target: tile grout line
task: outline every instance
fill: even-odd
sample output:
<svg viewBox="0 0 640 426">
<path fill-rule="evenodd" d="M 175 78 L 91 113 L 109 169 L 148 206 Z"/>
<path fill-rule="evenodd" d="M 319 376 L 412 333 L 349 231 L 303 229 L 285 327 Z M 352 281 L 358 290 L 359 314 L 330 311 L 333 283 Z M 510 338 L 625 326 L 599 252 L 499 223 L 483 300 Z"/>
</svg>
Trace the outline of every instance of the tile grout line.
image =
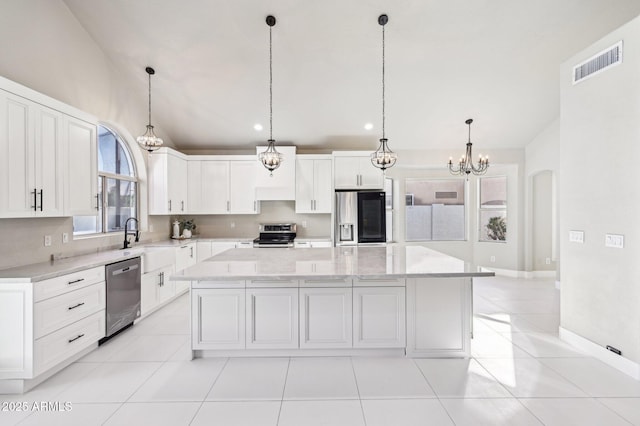
<svg viewBox="0 0 640 426">
<path fill-rule="evenodd" d="M 447 415 L 447 416 L 451 421 L 453 425 L 457 425 L 456 424 L 450 413 L 442 402 L 441 398 L 430 383 L 424 372 L 420 367 L 416 361 L 416 358 L 412 358 L 413 363 L 420 373 L 429 387 L 432 391 L 435 397 L 439 403 L 441 408 L 442 408 Z"/>
<path fill-rule="evenodd" d="M 285 380 L 284 380 L 282 392 L 280 400 L 280 405 L 277 418 L 276 421 L 276 426 L 279 425 L 280 421 L 280 417 L 284 400 L 284 396 L 286 388 L 288 377 L 289 370 L 291 362 L 291 357 L 288 357 L 287 369 L 285 373 Z"/>
<path fill-rule="evenodd" d="M 368 425 L 367 424 L 366 416 L 364 410 L 362 398 L 360 393 L 359 388 L 358 382 L 353 363 L 353 357 L 349 357 L 350 364 L 351 366 L 355 384 L 358 395 L 358 400 L 360 405 L 362 417 L 363 418 L 364 426 Z"/>
<path fill-rule="evenodd" d="M 217 381 L 226 367 L 228 363 L 230 358 L 226 358 L 224 364 L 216 376 L 212 384 L 209 389 L 205 395 L 198 408 L 195 412 L 189 423 L 189 425 L 191 425 L 198 415 L 207 399 L 206 399 L 209 394 L 217 382 Z M 193 358 L 192 360 L 189 362 L 193 362 Z"/>
</svg>

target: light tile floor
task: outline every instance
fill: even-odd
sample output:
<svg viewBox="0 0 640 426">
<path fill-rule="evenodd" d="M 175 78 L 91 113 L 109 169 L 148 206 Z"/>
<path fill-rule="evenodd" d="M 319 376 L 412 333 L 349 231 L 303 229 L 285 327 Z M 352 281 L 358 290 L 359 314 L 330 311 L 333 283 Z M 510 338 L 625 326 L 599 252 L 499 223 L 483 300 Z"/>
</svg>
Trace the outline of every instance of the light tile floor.
<svg viewBox="0 0 640 426">
<path fill-rule="evenodd" d="M 640 425 L 640 383 L 595 359 L 588 357 L 558 339 L 559 313 L 559 293 L 551 280 L 530 280 L 495 277 L 475 280 L 473 359 L 422 359 L 365 357 L 201 359 L 189 362 L 189 298 L 184 296 L 145 319 L 115 339 L 97 349 L 25 395 L 0 396 L 2 402 L 25 402 L 26 411 L 0 411 L 0 425 L 162 425 L 285 426 L 344 425 L 348 426 L 477 425 Z M 41 402 L 71 403 L 72 410 L 64 412 L 36 411 L 33 404 Z"/>
</svg>

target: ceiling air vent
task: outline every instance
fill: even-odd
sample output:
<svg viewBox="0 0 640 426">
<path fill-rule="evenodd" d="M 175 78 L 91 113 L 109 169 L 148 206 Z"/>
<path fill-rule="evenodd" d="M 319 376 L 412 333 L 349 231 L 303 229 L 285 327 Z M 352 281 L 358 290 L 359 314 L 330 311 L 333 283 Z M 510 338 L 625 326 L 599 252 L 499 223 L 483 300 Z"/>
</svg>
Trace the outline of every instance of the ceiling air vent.
<svg viewBox="0 0 640 426">
<path fill-rule="evenodd" d="M 600 52 L 583 62 L 573 67 L 573 84 L 576 84 L 622 62 L 622 50 L 623 42 L 622 40 L 611 47 Z"/>
</svg>

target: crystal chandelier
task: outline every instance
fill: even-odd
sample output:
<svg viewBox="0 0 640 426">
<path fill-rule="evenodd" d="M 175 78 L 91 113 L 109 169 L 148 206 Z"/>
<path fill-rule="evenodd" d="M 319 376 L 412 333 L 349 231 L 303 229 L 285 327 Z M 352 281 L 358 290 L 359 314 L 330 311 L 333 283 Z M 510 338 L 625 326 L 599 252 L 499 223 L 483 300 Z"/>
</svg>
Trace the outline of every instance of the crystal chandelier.
<svg viewBox="0 0 640 426">
<path fill-rule="evenodd" d="M 451 174 L 464 176 L 472 173 L 475 175 L 483 175 L 487 170 L 489 166 L 489 156 L 483 157 L 481 154 L 478 159 L 477 165 L 473 165 L 472 152 L 472 144 L 470 138 L 472 119 L 468 119 L 464 122 L 469 126 L 469 137 L 468 142 L 466 145 L 466 151 L 464 156 L 460 158 L 457 168 L 453 166 L 452 158 L 450 157 L 448 165 Z"/>
<path fill-rule="evenodd" d="M 269 170 L 271 178 L 273 175 L 273 171 L 278 168 L 283 160 L 283 155 L 275 149 L 275 141 L 273 137 L 272 125 L 273 121 L 272 82 L 272 28 L 276 23 L 276 18 L 270 15 L 266 17 L 266 22 L 269 27 L 269 105 L 270 115 L 269 119 L 270 135 L 267 149 L 263 152 L 259 154 L 259 160 L 267 170 Z"/>
<path fill-rule="evenodd" d="M 155 74 L 155 70 L 150 67 L 146 67 L 145 71 L 146 71 L 149 77 L 149 102 L 148 106 L 149 118 L 149 122 L 146 128 L 146 132 L 142 135 L 137 137 L 136 141 L 148 151 L 152 152 L 160 148 L 163 143 L 163 140 L 155 135 L 153 126 L 151 123 L 151 75 Z"/>
<path fill-rule="evenodd" d="M 384 27 L 388 21 L 388 16 L 385 14 L 379 16 L 378 22 L 382 27 L 382 137 L 380 140 L 380 144 L 377 150 L 371 154 L 371 161 L 374 166 L 381 169 L 384 173 L 386 169 L 393 167 L 397 160 L 397 154 L 390 150 L 388 146 L 388 141 L 385 136 L 385 34 Z"/>
</svg>

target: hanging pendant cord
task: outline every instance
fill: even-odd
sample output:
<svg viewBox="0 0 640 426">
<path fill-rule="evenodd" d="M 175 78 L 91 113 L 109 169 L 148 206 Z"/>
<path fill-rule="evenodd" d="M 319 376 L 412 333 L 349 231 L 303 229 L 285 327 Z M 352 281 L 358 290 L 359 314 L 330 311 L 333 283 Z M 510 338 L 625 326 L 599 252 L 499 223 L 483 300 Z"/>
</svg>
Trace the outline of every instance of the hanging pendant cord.
<svg viewBox="0 0 640 426">
<path fill-rule="evenodd" d="M 148 107 L 149 115 L 149 125 L 151 125 L 151 74 L 148 74 L 148 78 L 149 94 L 149 103 Z"/>
<path fill-rule="evenodd" d="M 385 139 L 385 29 L 383 24 L 382 27 L 382 138 Z"/>
<path fill-rule="evenodd" d="M 270 140 L 274 139 L 273 138 L 272 125 L 273 119 L 273 104 L 272 99 L 273 95 L 272 86 L 272 33 L 272 28 L 270 25 L 269 30 L 269 86 L 270 108 Z"/>
<path fill-rule="evenodd" d="M 471 142 L 470 139 L 470 131 L 471 123 L 469 123 L 469 124 L 468 128 L 469 127 L 468 132 L 469 136 L 468 134 L 468 140 L 469 144 Z"/>
</svg>

